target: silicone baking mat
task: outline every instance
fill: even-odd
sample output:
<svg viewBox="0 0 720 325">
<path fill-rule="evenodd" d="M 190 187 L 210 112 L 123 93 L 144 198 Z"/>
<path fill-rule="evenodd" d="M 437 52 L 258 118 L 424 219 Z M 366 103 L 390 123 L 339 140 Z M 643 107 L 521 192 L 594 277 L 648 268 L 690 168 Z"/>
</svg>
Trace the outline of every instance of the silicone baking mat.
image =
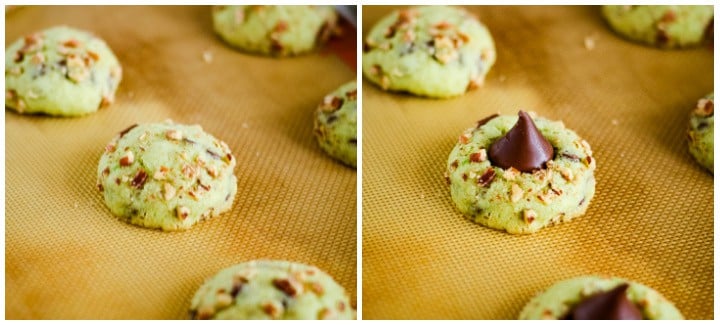
<svg viewBox="0 0 720 325">
<path fill-rule="evenodd" d="M 363 298 L 363 319 L 430 318 L 491 319 L 516 319 L 523 306 L 533 295 L 558 281 L 571 277 L 592 274 L 620 276 L 649 285 L 674 302 L 688 319 L 713 319 L 713 175 L 698 166 L 688 153 L 685 132 L 689 114 L 698 99 L 713 90 L 713 50 L 706 46 L 689 50 L 665 51 L 630 43 L 613 34 L 603 22 L 598 7 L 499 7 L 467 7 L 487 25 L 496 42 L 498 61 L 489 73 L 484 87 L 456 99 L 434 100 L 384 92 L 367 81 L 363 82 Z M 533 110 L 541 116 L 563 121 L 591 144 L 597 163 L 597 191 L 586 215 L 531 235 L 517 236 L 482 227 L 465 219 L 455 208 L 443 176 L 448 156 L 461 133 L 480 119 L 493 113 L 516 114 L 519 109 Z M 363 36 L 384 15 L 396 7 L 363 7 Z"/>
<path fill-rule="evenodd" d="M 327 157 L 315 142 L 312 131 L 313 111 L 325 95 L 355 77 L 355 71 L 329 50 L 294 58 L 274 59 L 240 53 L 225 45 L 213 32 L 209 7 L 124 7 L 23 7 L 11 10 L 6 17 L 6 46 L 21 36 L 54 25 L 65 24 L 88 30 L 104 38 L 120 60 L 125 72 L 114 105 L 83 118 L 54 118 L 42 116 L 22 116 L 6 109 L 6 223 L 5 316 L 10 319 L 127 319 L 185 319 L 191 298 L 204 279 L 233 264 L 259 258 L 285 259 L 315 265 L 332 275 L 346 289 L 355 303 L 357 267 L 356 172 Z M 228 144 L 237 159 L 238 192 L 232 210 L 183 232 L 165 233 L 129 225 L 112 217 L 95 185 L 97 164 L 106 144 L 117 133 L 133 123 L 161 122 L 168 118 L 185 124 L 199 124 L 207 131 Z M 351 52 L 356 50 L 355 30 L 346 30 Z"/>
</svg>

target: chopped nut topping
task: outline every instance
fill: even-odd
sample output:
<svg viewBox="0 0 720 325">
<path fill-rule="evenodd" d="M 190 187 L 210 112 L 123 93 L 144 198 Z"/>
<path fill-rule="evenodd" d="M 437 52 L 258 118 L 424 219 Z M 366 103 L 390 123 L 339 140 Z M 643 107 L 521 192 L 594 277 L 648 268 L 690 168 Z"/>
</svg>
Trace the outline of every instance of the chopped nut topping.
<svg viewBox="0 0 720 325">
<path fill-rule="evenodd" d="M 302 286 L 298 283 L 292 279 L 274 279 L 272 282 L 275 287 L 279 290 L 283 292 L 290 297 L 294 297 L 302 293 Z"/>
<path fill-rule="evenodd" d="M 479 185 L 486 187 L 487 187 L 491 184 L 495 177 L 495 172 L 493 168 L 489 167 L 477 181 Z"/>
<path fill-rule="evenodd" d="M 523 219 L 525 223 L 529 224 L 533 222 L 536 218 L 537 217 L 537 213 L 533 210 L 529 209 L 523 211 Z"/>
<path fill-rule="evenodd" d="M 316 282 L 312 282 L 310 286 L 312 293 L 313 291 L 316 295 L 320 296 L 324 294 L 324 290 L 323 286 L 320 283 Z"/>
<path fill-rule="evenodd" d="M 348 100 L 356 100 L 357 98 L 357 89 L 356 89 L 346 92 L 346 96 L 348 97 Z"/>
<path fill-rule="evenodd" d="M 182 132 L 177 130 L 167 130 L 165 134 L 167 139 L 172 140 L 181 140 L 182 138 Z"/>
<path fill-rule="evenodd" d="M 216 178 L 218 176 L 218 172 L 216 167 L 214 166 L 208 166 L 206 169 L 208 173 L 211 177 Z"/>
<path fill-rule="evenodd" d="M 22 68 L 20 66 L 16 66 L 9 69 L 8 72 L 10 75 L 14 75 L 17 76 L 22 74 Z"/>
<path fill-rule="evenodd" d="M 468 132 L 469 133 L 463 133 L 459 138 L 459 142 L 462 144 L 468 144 L 470 139 L 472 135 L 472 134 Z"/>
<path fill-rule="evenodd" d="M 370 75 L 375 76 L 377 76 L 381 74 L 382 73 L 382 69 L 380 65 L 376 64 L 370 67 Z"/>
<path fill-rule="evenodd" d="M 713 116 L 714 114 L 714 101 L 710 99 L 706 99 L 704 98 L 699 100 L 694 111 L 694 114 L 700 116 L 704 117 L 709 116 Z"/>
<path fill-rule="evenodd" d="M 226 307 L 232 304 L 233 298 L 230 294 L 223 292 L 217 294 L 216 302 L 216 306 L 218 309 Z"/>
<path fill-rule="evenodd" d="M 261 307 L 263 311 L 264 312 L 272 318 L 274 319 L 278 319 L 283 313 L 283 306 L 273 301 L 269 301 L 264 303 Z"/>
<path fill-rule="evenodd" d="M 485 149 L 480 149 L 480 151 L 475 153 L 472 153 L 469 158 L 471 162 L 484 162 L 487 158 L 487 153 Z"/>
<path fill-rule="evenodd" d="M 403 34 L 403 41 L 410 43 L 414 41 L 416 38 L 415 34 L 412 29 L 407 29 Z"/>
<path fill-rule="evenodd" d="M 670 23 L 675 21 L 677 17 L 675 12 L 673 10 L 669 10 L 661 17 L 660 21 L 666 23 Z"/>
<path fill-rule="evenodd" d="M 190 210 L 188 207 L 182 206 L 178 206 L 176 210 L 176 214 L 179 219 L 184 220 L 189 216 Z"/>
<path fill-rule="evenodd" d="M 322 320 L 337 319 L 338 315 L 332 310 L 328 308 L 324 308 L 318 312 L 318 319 Z"/>
<path fill-rule="evenodd" d="M 138 189 L 142 189 L 147 179 L 147 174 L 144 170 L 140 169 L 137 173 L 133 179 L 131 183 L 132 186 Z"/>
<path fill-rule="evenodd" d="M 520 200 L 523 196 L 523 192 L 521 188 L 516 184 L 512 184 L 511 189 L 511 200 L 512 202 L 516 202 Z"/>
<path fill-rule="evenodd" d="M 176 192 L 176 191 L 175 187 L 168 183 L 164 183 L 163 187 L 164 191 L 164 199 L 167 201 L 171 199 L 175 196 Z"/>
<path fill-rule="evenodd" d="M 484 80 L 482 77 L 478 77 L 478 78 L 470 80 L 466 89 L 466 91 L 474 90 L 475 89 L 479 88 L 484 84 Z"/>
<path fill-rule="evenodd" d="M 31 63 L 36 64 L 34 65 L 39 65 L 45 62 L 45 58 L 43 54 L 40 52 L 36 53 L 31 57 Z"/>
<path fill-rule="evenodd" d="M 438 29 L 443 30 L 453 27 L 454 26 L 446 21 L 442 21 L 438 23 L 437 23 L 431 27 Z"/>
<path fill-rule="evenodd" d="M 181 169 L 183 175 L 189 178 L 193 178 L 195 176 L 196 172 L 194 167 L 190 165 L 186 164 Z"/>
<path fill-rule="evenodd" d="M 119 162 L 121 166 L 127 166 L 131 165 L 134 161 L 134 156 L 132 152 L 133 151 L 127 151 L 123 157 L 121 157 Z"/>
<path fill-rule="evenodd" d="M 87 53 L 90 58 L 95 61 L 99 61 L 100 57 L 98 56 L 100 55 L 95 52 L 90 50 L 88 50 Z"/>
<path fill-rule="evenodd" d="M 571 170 L 567 168 L 559 166 L 558 165 L 558 169 L 563 178 L 569 181 L 572 181 L 573 179 L 573 174 Z"/>
<path fill-rule="evenodd" d="M 7 91 L 6 89 L 6 100 L 14 100 L 17 96 L 16 92 L 12 89 L 8 89 Z"/>
<path fill-rule="evenodd" d="M 279 33 L 285 32 L 288 28 L 289 26 L 287 22 L 282 20 L 275 25 L 275 26 L 273 31 Z"/>
<path fill-rule="evenodd" d="M 62 46 L 73 48 L 77 48 L 79 45 L 79 41 L 78 41 L 75 39 L 70 39 L 61 44 L 64 45 Z"/>
<path fill-rule="evenodd" d="M 320 106 L 320 109 L 325 112 L 331 113 L 337 110 L 341 107 L 343 103 L 343 99 L 339 97 L 333 95 L 329 95 L 324 97 L 323 102 Z"/>
</svg>

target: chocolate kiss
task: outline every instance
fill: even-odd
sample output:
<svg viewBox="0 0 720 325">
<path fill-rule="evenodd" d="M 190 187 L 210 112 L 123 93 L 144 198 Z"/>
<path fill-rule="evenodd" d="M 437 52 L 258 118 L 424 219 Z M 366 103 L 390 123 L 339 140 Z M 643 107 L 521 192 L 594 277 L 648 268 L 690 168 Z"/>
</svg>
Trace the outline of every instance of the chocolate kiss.
<svg viewBox="0 0 720 325">
<path fill-rule="evenodd" d="M 566 315 L 565 319 L 572 320 L 642 320 L 642 314 L 638 308 L 631 302 L 627 298 L 625 293 L 629 286 L 628 284 L 622 284 L 611 290 L 595 294 L 587 298 L 577 305 Z"/>
<path fill-rule="evenodd" d="M 537 129 L 531 118 L 524 111 L 519 111 L 519 118 L 516 124 L 502 137 L 498 139 L 490 146 L 489 157 L 493 165 L 501 167 L 505 169 L 512 167 L 522 172 L 530 172 L 542 168 L 545 163 L 553 158 L 554 151 L 552 146 Z"/>
</svg>

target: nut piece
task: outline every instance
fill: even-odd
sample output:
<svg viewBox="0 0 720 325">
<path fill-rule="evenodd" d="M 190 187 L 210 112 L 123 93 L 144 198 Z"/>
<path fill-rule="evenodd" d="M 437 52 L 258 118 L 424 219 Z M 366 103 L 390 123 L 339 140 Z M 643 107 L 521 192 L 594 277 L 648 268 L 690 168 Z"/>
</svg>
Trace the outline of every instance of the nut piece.
<svg viewBox="0 0 720 325">
<path fill-rule="evenodd" d="M 226 307 L 232 304 L 233 298 L 231 295 L 225 292 L 221 292 L 217 294 L 216 307 L 219 308 L 217 309 Z"/>
<path fill-rule="evenodd" d="M 134 161 L 134 156 L 132 152 L 133 151 L 127 151 L 125 155 L 122 157 L 121 157 L 119 162 L 121 166 L 127 166 L 131 165 Z"/>
<path fill-rule="evenodd" d="M 196 315 L 196 318 L 202 320 L 210 319 L 214 314 L 216 309 L 212 306 L 207 305 L 199 308 Z"/>
<path fill-rule="evenodd" d="M 182 132 L 177 130 L 168 130 L 167 132 L 166 130 L 166 135 L 167 139 L 172 140 L 181 140 L 182 138 Z"/>
<path fill-rule="evenodd" d="M 279 290 L 283 292 L 290 297 L 294 297 L 302 293 L 302 286 L 297 282 L 290 279 L 274 279 L 272 282 L 275 287 Z"/>
<path fill-rule="evenodd" d="M 516 202 L 520 200 L 521 199 L 523 195 L 523 191 L 522 190 L 517 184 L 512 184 L 511 189 L 511 200 L 512 202 Z"/>
<path fill-rule="evenodd" d="M 263 302 L 262 308 L 263 312 L 264 312 L 272 318 L 277 319 L 282 315 L 283 311 L 283 306 L 273 301 L 269 301 L 264 303 Z"/>
<path fill-rule="evenodd" d="M 536 218 L 537 217 L 537 213 L 533 210 L 532 209 L 528 209 L 523 211 L 523 219 L 525 223 L 529 224 L 533 222 Z"/>
<path fill-rule="evenodd" d="M 164 191 L 164 199 L 167 201 L 171 199 L 175 196 L 176 192 L 176 191 L 175 187 L 168 183 L 164 183 L 163 187 Z M 156 174 L 157 176 L 157 171 Z"/>
<path fill-rule="evenodd" d="M 472 133 L 464 133 L 459 137 L 459 141 L 461 144 L 465 144 L 469 143 L 469 141 L 472 135 L 470 134 Z"/>
<path fill-rule="evenodd" d="M 318 312 L 318 319 L 323 320 L 333 319 L 337 319 L 338 315 L 332 310 L 328 308 L 324 308 Z"/>
<path fill-rule="evenodd" d="M 188 207 L 182 206 L 178 206 L 176 210 L 177 217 L 182 220 L 184 220 L 189 216 L 190 210 Z"/>
<path fill-rule="evenodd" d="M 518 176 L 520 175 L 520 171 L 512 167 L 511 167 L 506 170 L 504 170 L 503 175 L 507 180 L 513 180 Z"/>
<path fill-rule="evenodd" d="M 481 149 L 479 152 L 473 153 L 471 154 L 469 158 L 471 162 L 482 162 L 486 160 L 487 158 L 487 153 L 485 149 Z"/>
</svg>

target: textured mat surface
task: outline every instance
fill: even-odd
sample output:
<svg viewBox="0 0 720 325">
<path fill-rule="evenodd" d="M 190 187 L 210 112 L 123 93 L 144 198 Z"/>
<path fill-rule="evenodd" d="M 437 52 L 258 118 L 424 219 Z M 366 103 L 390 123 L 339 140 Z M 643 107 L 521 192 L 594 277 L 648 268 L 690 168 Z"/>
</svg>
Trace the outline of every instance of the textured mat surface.
<svg viewBox="0 0 720 325">
<path fill-rule="evenodd" d="M 707 47 L 680 51 L 663 51 L 628 42 L 614 35 L 602 21 L 598 7 L 545 7 L 475 7 L 470 9 L 488 26 L 496 41 L 498 59 L 483 88 L 451 100 L 433 100 L 383 92 L 365 80 L 363 86 L 363 318 L 368 319 L 424 318 L 515 319 L 531 296 L 560 280 L 579 275 L 594 274 L 621 276 L 651 286 L 675 303 L 688 319 L 713 319 L 713 176 L 701 168 L 688 153 L 685 135 L 689 114 L 698 99 L 713 90 L 713 51 Z M 462 131 L 492 113 L 517 114 L 518 109 L 532 110 L 548 118 L 560 120 L 591 143 L 597 163 L 597 192 L 586 214 L 569 223 L 554 226 L 532 235 L 516 236 L 485 228 L 467 220 L 455 209 L 443 176 L 448 156 Z M 373 24 L 395 7 L 363 6 L 363 36 Z M 594 40 L 592 51 L 585 47 L 586 36 Z"/>
<path fill-rule="evenodd" d="M 209 7 L 20 7 L 6 15 L 6 46 L 23 35 L 52 25 L 65 24 L 89 30 L 104 38 L 123 64 L 124 74 L 115 105 L 86 117 L 70 119 L 18 115 L 6 108 L 6 268 L 5 317 L 11 319 L 119 319 L 186 319 L 191 297 L 205 278 L 232 264 L 258 258 L 286 259 L 315 265 L 332 275 L 355 299 L 357 267 L 356 172 L 328 158 L 315 142 L 312 132 L 313 111 L 324 95 L 355 77 L 354 67 L 346 66 L 338 55 L 326 51 L 301 57 L 280 60 L 243 54 L 224 45 L 212 30 Z M 180 123 L 197 124 L 229 145 L 237 159 L 238 192 L 232 210 L 183 232 L 167 233 L 131 226 L 114 218 L 104 204 L 101 194 L 95 189 L 97 163 L 107 142 L 118 132 L 131 124 L 161 121 L 168 118 Z M 206 50 L 213 57 L 209 64 L 202 57 Z"/>
</svg>

